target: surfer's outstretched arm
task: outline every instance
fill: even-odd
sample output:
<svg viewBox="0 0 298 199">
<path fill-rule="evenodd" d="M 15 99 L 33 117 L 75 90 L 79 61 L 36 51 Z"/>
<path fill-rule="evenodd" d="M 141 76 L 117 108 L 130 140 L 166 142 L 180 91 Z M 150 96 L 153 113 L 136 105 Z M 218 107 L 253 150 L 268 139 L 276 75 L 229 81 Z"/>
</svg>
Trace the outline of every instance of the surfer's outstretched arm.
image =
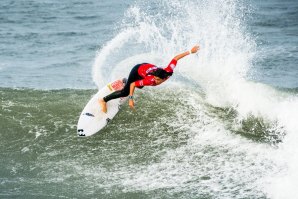
<svg viewBox="0 0 298 199">
<path fill-rule="evenodd" d="M 190 51 L 187 51 L 183 53 L 177 55 L 172 59 L 175 59 L 177 61 L 182 58 L 192 53 L 196 53 L 200 48 L 199 45 L 194 46 Z"/>
</svg>

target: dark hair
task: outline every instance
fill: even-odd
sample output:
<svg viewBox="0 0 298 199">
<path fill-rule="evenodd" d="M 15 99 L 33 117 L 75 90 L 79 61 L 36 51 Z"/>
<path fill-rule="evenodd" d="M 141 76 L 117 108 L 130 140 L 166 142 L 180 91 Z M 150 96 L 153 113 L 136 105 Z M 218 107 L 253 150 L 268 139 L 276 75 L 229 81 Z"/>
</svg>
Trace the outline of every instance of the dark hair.
<svg viewBox="0 0 298 199">
<path fill-rule="evenodd" d="M 156 68 L 158 69 L 150 73 L 153 75 L 158 77 L 162 79 L 166 79 L 167 78 L 173 74 L 172 72 L 168 72 L 161 68 Z"/>
</svg>

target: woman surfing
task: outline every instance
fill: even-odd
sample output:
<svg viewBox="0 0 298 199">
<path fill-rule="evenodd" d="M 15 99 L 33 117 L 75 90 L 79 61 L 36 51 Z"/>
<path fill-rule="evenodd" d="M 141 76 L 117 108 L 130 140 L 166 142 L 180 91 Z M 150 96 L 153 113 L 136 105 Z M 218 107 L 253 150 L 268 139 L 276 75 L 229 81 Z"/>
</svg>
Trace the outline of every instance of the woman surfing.
<svg viewBox="0 0 298 199">
<path fill-rule="evenodd" d="M 197 45 L 190 50 L 175 56 L 168 65 L 168 66 L 164 68 L 160 68 L 152 64 L 146 63 L 139 64 L 133 67 L 129 75 L 126 83 L 123 89 L 112 93 L 99 100 L 100 105 L 103 112 L 106 113 L 107 111 L 107 102 L 117 98 L 129 96 L 129 105 L 133 110 L 134 106 L 133 96 L 135 89 L 135 87 L 139 88 L 143 88 L 145 86 L 155 86 L 159 85 L 167 80 L 173 73 L 173 71 L 177 64 L 178 60 L 190 54 L 195 53 L 199 50 L 199 46 Z"/>
</svg>

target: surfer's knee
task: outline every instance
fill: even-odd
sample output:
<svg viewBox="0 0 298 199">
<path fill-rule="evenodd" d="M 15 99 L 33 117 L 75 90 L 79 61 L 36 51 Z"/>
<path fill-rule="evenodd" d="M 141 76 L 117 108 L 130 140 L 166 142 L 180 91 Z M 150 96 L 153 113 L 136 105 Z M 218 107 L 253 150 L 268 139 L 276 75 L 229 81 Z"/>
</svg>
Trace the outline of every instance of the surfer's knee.
<svg viewBox="0 0 298 199">
<path fill-rule="evenodd" d="M 129 90 L 122 90 L 122 93 L 123 97 L 127 97 L 129 94 Z"/>
<path fill-rule="evenodd" d="M 103 97 L 103 98 L 99 100 L 106 103 L 108 100 L 107 101 L 106 97 Z"/>
<path fill-rule="evenodd" d="M 125 92 L 123 96 L 123 97 L 127 97 L 129 94 L 129 92 Z"/>
</svg>

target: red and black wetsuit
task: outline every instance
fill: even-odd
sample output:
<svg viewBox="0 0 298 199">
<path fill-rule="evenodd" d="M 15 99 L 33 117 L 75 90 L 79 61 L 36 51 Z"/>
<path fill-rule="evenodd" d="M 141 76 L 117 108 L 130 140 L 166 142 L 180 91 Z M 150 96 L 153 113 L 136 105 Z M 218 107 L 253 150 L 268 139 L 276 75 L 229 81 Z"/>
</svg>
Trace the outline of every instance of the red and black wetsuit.
<svg viewBox="0 0 298 199">
<path fill-rule="evenodd" d="M 153 74 L 152 76 L 152 72 L 158 69 L 158 67 L 152 64 L 146 63 L 142 63 L 144 64 L 139 64 L 135 66 L 134 66 L 129 75 L 127 82 L 125 86 L 122 90 L 118 91 L 116 91 L 107 96 L 102 99 L 106 102 L 107 102 L 113 99 L 115 99 L 121 97 L 125 97 L 129 95 L 130 89 L 130 84 L 134 82 L 136 87 L 141 88 L 145 86 L 156 86 L 155 80 Z M 172 60 L 164 70 L 167 72 L 172 73 L 177 64 L 177 60 L 173 59 Z M 167 79 L 170 77 L 166 78 Z"/>
</svg>

